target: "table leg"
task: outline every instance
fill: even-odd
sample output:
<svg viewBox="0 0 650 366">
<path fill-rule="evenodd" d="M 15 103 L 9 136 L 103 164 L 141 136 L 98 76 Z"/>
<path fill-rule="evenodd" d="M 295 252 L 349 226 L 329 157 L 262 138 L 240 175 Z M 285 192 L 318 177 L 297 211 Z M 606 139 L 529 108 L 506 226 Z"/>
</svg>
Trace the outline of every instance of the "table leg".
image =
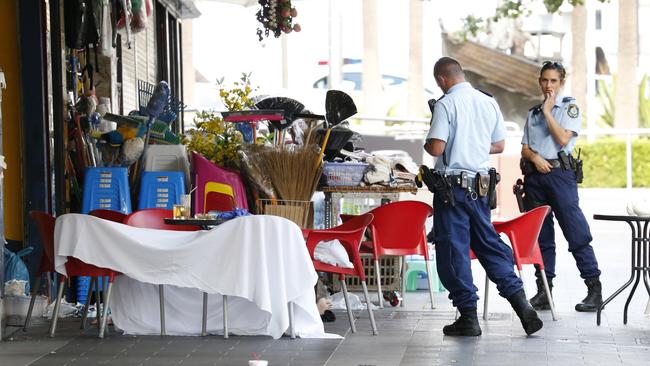
<svg viewBox="0 0 650 366">
<path fill-rule="evenodd" d="M 633 265 L 633 269 L 635 276 L 635 281 L 624 307 L 624 324 L 627 324 L 627 314 L 630 302 L 640 281 L 641 276 L 643 276 L 645 281 L 645 259 L 646 249 L 645 251 L 646 241 L 647 241 L 644 234 L 645 230 L 642 231 L 639 223 L 637 223 L 637 227 L 640 237 L 636 237 L 633 241 L 633 245 L 636 244 L 636 260 Z"/>
<path fill-rule="evenodd" d="M 228 319 L 228 299 L 227 295 L 223 295 L 222 297 L 223 301 L 223 330 L 224 334 L 222 338 L 227 339 L 229 338 Z"/>
<path fill-rule="evenodd" d="M 333 226 L 332 221 L 333 223 L 332 214 L 332 193 L 330 192 L 325 192 L 324 195 L 325 196 L 324 203 L 324 225 L 325 229 L 331 228 Z"/>
<path fill-rule="evenodd" d="M 201 336 L 207 336 L 207 316 L 208 298 L 208 294 L 205 292 L 203 292 L 203 296 L 202 317 L 202 329 Z"/>
<path fill-rule="evenodd" d="M 644 252 L 643 255 L 643 279 L 646 290 L 650 296 L 650 246 L 650 235 L 648 232 L 648 222 L 646 222 L 643 230 L 644 236 L 644 240 L 642 244 Z M 646 308 L 644 312 L 645 316 L 650 315 L 650 298 L 646 304 Z"/>
<path fill-rule="evenodd" d="M 640 280 L 640 272 L 637 270 L 635 274 L 635 279 L 634 284 L 624 306 L 624 315 L 623 320 L 624 318 L 624 324 L 627 324 L 627 315 L 629 304 L 634 294 Z"/>
<path fill-rule="evenodd" d="M 631 274 L 629 280 L 624 284 L 602 303 L 598 309 L 597 314 L 597 325 L 599 326 L 601 323 L 601 315 L 603 308 L 625 289 L 630 286 L 634 280 L 637 273 L 636 269 L 637 263 L 637 252 L 635 246 L 638 239 L 637 232 L 633 224 L 632 223 L 628 223 L 630 226 L 632 231 L 631 252 Z M 624 316 L 625 321 L 627 320 L 626 312 Z"/>
</svg>

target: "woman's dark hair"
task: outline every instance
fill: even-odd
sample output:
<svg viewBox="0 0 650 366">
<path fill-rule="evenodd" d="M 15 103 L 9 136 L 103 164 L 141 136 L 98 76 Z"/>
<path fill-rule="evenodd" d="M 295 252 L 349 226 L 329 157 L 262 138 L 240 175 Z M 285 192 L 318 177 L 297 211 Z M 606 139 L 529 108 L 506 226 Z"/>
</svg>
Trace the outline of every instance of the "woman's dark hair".
<svg viewBox="0 0 650 366">
<path fill-rule="evenodd" d="M 555 70 L 559 73 L 560 79 L 560 80 L 564 80 L 566 77 L 566 70 L 563 65 L 559 62 L 555 61 L 545 61 L 540 71 L 540 78 L 544 71 L 549 70 Z"/>
</svg>

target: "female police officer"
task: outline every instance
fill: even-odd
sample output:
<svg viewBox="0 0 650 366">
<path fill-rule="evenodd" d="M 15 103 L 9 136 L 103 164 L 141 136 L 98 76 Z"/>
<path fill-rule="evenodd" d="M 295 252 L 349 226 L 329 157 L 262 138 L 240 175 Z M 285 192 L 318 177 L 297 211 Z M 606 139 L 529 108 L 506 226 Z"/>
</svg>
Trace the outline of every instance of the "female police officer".
<svg viewBox="0 0 650 366">
<path fill-rule="evenodd" d="M 562 97 L 561 92 L 565 82 L 566 71 L 560 63 L 547 61 L 542 65 L 538 82 L 545 98 L 543 103 L 534 107 L 529 110 L 522 140 L 522 171 L 525 175 L 524 188 L 527 199 L 535 205 L 546 204 L 551 205 L 552 211 L 545 219 L 539 237 L 539 243 L 550 288 L 552 289 L 552 280 L 555 276 L 555 237 L 553 217 L 554 214 L 568 243 L 568 248 L 574 257 L 581 275 L 588 289 L 588 293 L 585 299 L 575 306 L 576 311 L 596 311 L 602 302 L 601 285 L 599 280 L 600 270 L 591 244 L 592 238 L 588 224 L 579 205 L 576 175 L 576 163 L 571 154 L 582 123 L 579 109 L 572 97 Z M 537 309 L 550 309 L 542 281 L 539 269 L 536 270 L 538 293 L 529 301 Z"/>
<path fill-rule="evenodd" d="M 443 334 L 454 336 L 477 336 L 481 334 L 476 311 L 477 296 L 472 277 L 469 253 L 471 247 L 492 281 L 496 283 L 500 294 L 508 299 L 520 319 L 525 332 L 530 335 L 542 328 L 543 324 L 525 296 L 521 281 L 514 273 L 513 253 L 495 231 L 490 220 L 490 210 L 486 196 L 480 197 L 475 189 L 477 172 L 487 173 L 489 166 L 489 154 L 503 152 L 505 134 L 502 115 L 496 101 L 491 97 L 475 89 L 466 81 L 460 64 L 452 58 L 444 57 L 437 61 L 434 67 L 434 76 L 438 85 L 446 93 L 436 104 L 433 112 L 432 123 L 424 148 L 429 154 L 438 157 L 436 165 L 436 177 L 444 180 L 447 189 L 434 189 L 434 237 L 438 272 L 443 284 L 450 292 L 449 297 L 462 314 L 455 322 L 443 328 Z"/>
</svg>

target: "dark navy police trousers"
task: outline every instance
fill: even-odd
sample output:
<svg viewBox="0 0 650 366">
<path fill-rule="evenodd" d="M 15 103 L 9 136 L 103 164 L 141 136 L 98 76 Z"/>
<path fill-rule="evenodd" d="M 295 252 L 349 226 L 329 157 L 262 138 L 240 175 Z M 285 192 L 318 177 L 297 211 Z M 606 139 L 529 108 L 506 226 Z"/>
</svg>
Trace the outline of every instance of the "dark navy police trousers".
<svg viewBox="0 0 650 366">
<path fill-rule="evenodd" d="M 547 278 L 555 278 L 556 248 L 553 216 L 556 218 L 568 244 L 568 249 L 572 254 L 583 279 L 598 277 L 601 273 L 591 244 L 592 238 L 588 224 L 582 211 L 579 206 L 579 200 L 575 173 L 570 170 L 563 170 L 559 168 L 554 168 L 548 174 L 532 173 L 525 176 L 524 187 L 526 195 L 530 195 L 534 201 L 550 205 L 553 210 L 545 219 L 538 239 L 544 263 Z"/>
<path fill-rule="evenodd" d="M 434 226 L 437 269 L 442 283 L 449 292 L 449 297 L 452 301 L 454 306 L 460 309 L 469 308 L 476 308 L 478 298 L 472 276 L 469 251 L 471 247 L 486 272 L 490 280 L 495 283 L 501 296 L 508 298 L 522 289 L 522 281 L 514 274 L 514 262 L 512 250 L 508 245 L 504 243 L 496 232 L 490 220 L 490 211 L 486 197 L 473 200 L 468 196 L 467 191 L 459 187 L 453 187 L 453 192 L 456 203 L 455 207 L 448 207 L 443 204 L 438 195 L 434 195 Z"/>
</svg>

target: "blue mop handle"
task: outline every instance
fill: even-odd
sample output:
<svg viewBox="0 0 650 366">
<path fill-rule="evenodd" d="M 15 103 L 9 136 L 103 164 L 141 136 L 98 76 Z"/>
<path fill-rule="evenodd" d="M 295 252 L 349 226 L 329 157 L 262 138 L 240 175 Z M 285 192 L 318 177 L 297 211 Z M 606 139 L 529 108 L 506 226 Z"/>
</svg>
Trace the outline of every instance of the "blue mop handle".
<svg viewBox="0 0 650 366">
<path fill-rule="evenodd" d="M 137 171 L 134 173 L 137 180 L 134 184 L 133 191 L 139 190 L 139 181 L 140 176 L 144 171 L 144 164 L 149 142 L 150 134 L 150 129 L 154 121 L 163 111 L 169 102 L 170 90 L 167 82 L 161 80 L 155 88 L 153 93 L 146 107 L 146 111 L 149 116 L 146 127 L 143 152 L 138 162 Z M 135 193 L 132 198 L 136 199 Z"/>
</svg>

